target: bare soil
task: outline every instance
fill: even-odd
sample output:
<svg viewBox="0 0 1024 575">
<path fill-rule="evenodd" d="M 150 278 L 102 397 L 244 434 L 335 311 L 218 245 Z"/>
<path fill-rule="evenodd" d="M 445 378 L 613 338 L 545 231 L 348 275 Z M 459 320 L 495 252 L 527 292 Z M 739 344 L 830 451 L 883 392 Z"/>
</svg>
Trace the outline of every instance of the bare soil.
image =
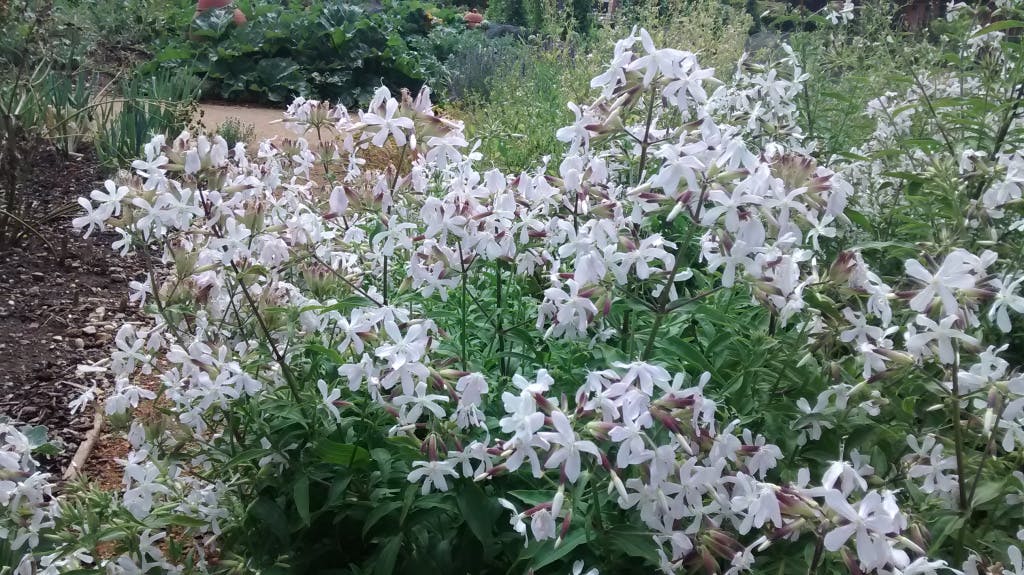
<svg viewBox="0 0 1024 575">
<path fill-rule="evenodd" d="M 140 261 L 119 258 L 109 246 L 117 237 L 109 233 L 82 239 L 69 222 L 78 215 L 75 199 L 101 187 L 106 177 L 91 149 L 78 158 L 65 159 L 49 149 L 39 149 L 30 160 L 19 193 L 33 214 L 63 213 L 36 227 L 39 235 L 27 235 L 19 245 L 0 251 L 0 416 L 19 424 L 47 426 L 53 439 L 63 448 L 60 455 L 40 460 L 43 469 L 56 475 L 62 474 L 93 422 L 93 407 L 72 415 L 67 405 L 90 385 L 76 374 L 76 367 L 108 358 L 116 329 L 125 321 L 141 319 L 137 311 L 128 305 L 128 281 L 145 278 Z M 255 141 L 295 137 L 280 120 L 283 109 L 209 103 L 201 105 L 203 127 L 212 131 L 230 116 L 255 126 Z M 105 430 L 83 472 L 110 489 L 119 484 L 120 466 L 114 461 L 127 453 L 127 443 L 116 434 Z"/>
<path fill-rule="evenodd" d="M 85 434 L 92 426 L 92 407 L 73 416 L 67 406 L 88 384 L 76 375 L 76 367 L 106 358 L 116 327 L 136 314 L 127 305 L 128 279 L 141 276 L 137 262 L 116 258 L 109 246 L 115 237 L 107 234 L 82 240 L 69 223 L 78 211 L 66 209 L 68 204 L 102 185 L 103 173 L 94 155 L 89 150 L 80 158 L 65 159 L 49 149 L 38 149 L 29 162 L 20 193 L 34 219 L 63 210 L 66 214 L 36 227 L 50 245 L 34 234 L 28 236 L 18 245 L 0 252 L 0 415 L 21 424 L 47 426 L 53 439 L 64 445 L 61 455 L 41 461 L 44 470 L 57 474 L 64 470 Z"/>
</svg>

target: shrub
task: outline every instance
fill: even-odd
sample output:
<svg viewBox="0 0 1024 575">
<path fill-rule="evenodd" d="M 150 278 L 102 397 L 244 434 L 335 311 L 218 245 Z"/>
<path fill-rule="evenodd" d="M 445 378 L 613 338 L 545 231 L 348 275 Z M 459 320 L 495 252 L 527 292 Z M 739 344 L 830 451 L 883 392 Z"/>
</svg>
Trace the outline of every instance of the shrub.
<svg viewBox="0 0 1024 575">
<path fill-rule="evenodd" d="M 440 16 L 454 22 L 457 18 L 453 11 L 441 11 L 424 2 L 387 0 L 377 12 L 367 11 L 351 3 L 313 2 L 309 6 L 255 3 L 247 15 L 249 24 L 237 29 L 228 9 L 209 10 L 197 17 L 190 27 L 190 40 L 167 38 L 152 61 L 144 67 L 144 71 L 188 65 L 206 82 L 206 92 L 230 100 L 282 102 L 299 95 L 349 104 L 366 101 L 379 85 L 417 90 L 427 78 L 437 77 L 441 64 L 428 52 L 421 53 L 410 49 L 409 41 L 426 35 Z"/>
<path fill-rule="evenodd" d="M 248 144 L 252 144 L 255 137 L 255 124 L 244 122 L 236 117 L 227 117 L 216 129 L 216 134 L 223 138 L 230 149 L 234 149 L 237 143 Z"/>
<path fill-rule="evenodd" d="M 963 8 L 949 33 L 951 65 L 866 109 L 877 125 L 869 146 L 841 162 L 812 156 L 797 113 L 806 78 L 796 55 L 745 71 L 717 90 L 693 53 L 657 48 L 645 29 L 620 41 L 589 105 L 571 105 L 574 119 L 555 134 L 568 150 L 516 175 L 476 167 L 485 159 L 464 138 L 461 125 L 435 115 L 425 92 L 396 99 L 383 87 L 362 112 L 300 99 L 285 114 L 299 138 L 249 156 L 217 137 L 154 138 L 129 175 L 92 194 L 74 225 L 89 234 L 110 226 L 122 233 L 117 247 L 166 264 L 132 286 L 132 300 L 149 310 L 153 326 L 121 326 L 109 366 L 117 382 L 102 404 L 110 415 L 130 421 L 122 500 L 67 499 L 58 517 L 41 485 L 25 486 L 32 462 L 24 441 L 9 432 L 1 461 L 32 499 L 6 504 L 18 542 L 58 569 L 93 563 L 134 572 L 495 572 L 524 571 L 634 573 L 728 572 L 929 574 L 943 572 L 1020 573 L 1024 389 L 1012 326 L 1024 309 L 1020 286 L 1021 142 L 1019 48 L 999 33 L 1018 13 L 1004 5 L 992 16 Z M 885 198 L 907 213 L 894 239 L 871 241 L 888 216 L 871 208 Z M 102 539 L 114 555 L 101 561 L 84 554 Z M 151 399 L 155 416 L 132 419 L 127 414 Z M 155 390 L 139 386 L 138 373 L 159 375 Z M 38 514 L 39 521 L 18 524 L 21 512 Z M 316 163 L 329 177 L 310 179 Z M 1008 22 L 983 28 L 981 17 Z"/>
<path fill-rule="evenodd" d="M 149 76 L 136 75 L 121 86 L 121 97 L 97 104 L 96 134 L 93 141 L 98 157 L 108 168 L 115 169 L 126 167 L 138 156 L 154 134 L 180 131 L 189 126 L 195 113 L 199 92 L 199 82 L 188 68 L 175 71 L 161 71 Z"/>
</svg>

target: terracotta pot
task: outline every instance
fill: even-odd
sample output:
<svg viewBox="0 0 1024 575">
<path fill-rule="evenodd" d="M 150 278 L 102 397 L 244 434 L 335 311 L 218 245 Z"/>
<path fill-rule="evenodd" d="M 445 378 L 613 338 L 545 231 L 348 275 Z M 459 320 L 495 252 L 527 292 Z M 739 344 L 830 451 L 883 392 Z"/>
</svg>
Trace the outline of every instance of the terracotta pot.
<svg viewBox="0 0 1024 575">
<path fill-rule="evenodd" d="M 484 20 L 483 16 L 474 9 L 464 14 L 463 18 L 468 28 L 474 28 L 481 24 Z"/>
<path fill-rule="evenodd" d="M 210 9 L 217 8 L 221 8 L 230 5 L 232 2 L 232 0 L 198 0 L 196 11 L 201 12 Z"/>
<path fill-rule="evenodd" d="M 226 7 L 231 5 L 234 0 L 198 0 L 196 11 L 194 17 L 209 9 L 214 9 Z M 247 23 L 247 19 L 245 15 L 241 10 L 236 8 L 233 12 L 233 21 L 236 26 L 241 27 Z"/>
</svg>

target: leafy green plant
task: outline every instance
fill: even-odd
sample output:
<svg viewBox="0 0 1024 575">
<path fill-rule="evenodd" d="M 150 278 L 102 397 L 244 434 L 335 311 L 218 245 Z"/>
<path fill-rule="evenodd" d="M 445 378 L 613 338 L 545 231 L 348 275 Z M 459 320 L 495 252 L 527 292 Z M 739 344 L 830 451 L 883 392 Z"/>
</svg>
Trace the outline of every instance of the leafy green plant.
<svg viewBox="0 0 1024 575">
<path fill-rule="evenodd" d="M 24 0 L 4 4 L 0 21 L 0 138 L 0 188 L 3 200 L 0 206 L 0 248 L 8 247 L 29 234 L 35 235 L 52 249 L 48 239 L 37 230 L 38 225 L 63 213 L 62 209 L 46 214 L 35 213 L 21 197 L 19 188 L 25 163 L 42 147 L 52 145 L 65 156 L 72 154 L 87 133 L 89 125 L 84 113 L 89 108 L 89 90 L 86 75 L 80 72 L 75 77 L 59 68 L 68 62 L 57 57 L 45 39 L 54 29 L 51 7 L 47 2 Z"/>
<path fill-rule="evenodd" d="M 121 86 L 120 97 L 96 105 L 96 134 L 93 142 L 99 159 L 110 168 L 120 168 L 126 166 L 139 155 L 144 144 L 149 142 L 155 134 L 167 134 L 176 133 L 188 126 L 196 111 L 195 107 L 200 88 L 198 80 L 187 68 L 175 71 L 159 71 L 150 76 L 136 75 Z"/>
<path fill-rule="evenodd" d="M 228 117 L 216 128 L 215 133 L 225 139 L 229 148 L 234 149 L 237 143 L 252 144 L 255 137 L 255 124 L 245 122 L 236 117 Z"/>
<path fill-rule="evenodd" d="M 317 1 L 309 5 L 256 2 L 244 7 L 247 11 L 248 24 L 240 29 L 233 25 L 230 9 L 207 10 L 191 23 L 187 39 L 167 38 L 157 44 L 158 50 L 153 61 L 143 67 L 145 73 L 159 68 L 172 69 L 186 63 L 205 81 L 206 93 L 230 100 L 282 102 L 298 95 L 350 104 L 366 100 L 375 88 L 383 83 L 395 89 L 406 88 L 417 90 L 427 78 L 436 77 L 441 65 L 431 53 L 411 50 L 410 41 L 426 36 L 440 18 L 456 21 L 455 11 L 439 10 L 426 2 L 386 0 L 380 11 L 370 12 L 354 4 Z"/>
</svg>

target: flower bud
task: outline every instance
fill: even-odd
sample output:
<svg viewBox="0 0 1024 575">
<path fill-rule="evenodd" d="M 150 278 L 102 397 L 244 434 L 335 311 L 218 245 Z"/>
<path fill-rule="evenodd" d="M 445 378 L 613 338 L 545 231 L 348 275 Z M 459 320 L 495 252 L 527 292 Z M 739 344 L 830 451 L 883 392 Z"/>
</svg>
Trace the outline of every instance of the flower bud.
<svg viewBox="0 0 1024 575">
<path fill-rule="evenodd" d="M 850 251 L 844 251 L 839 253 L 826 275 L 827 279 L 835 283 L 846 283 L 852 275 L 857 265 L 856 254 Z"/>
<path fill-rule="evenodd" d="M 560 531 L 558 536 L 554 544 L 554 548 L 558 548 L 562 543 L 568 531 L 572 521 L 572 510 L 570 509 L 562 523 Z"/>
</svg>

